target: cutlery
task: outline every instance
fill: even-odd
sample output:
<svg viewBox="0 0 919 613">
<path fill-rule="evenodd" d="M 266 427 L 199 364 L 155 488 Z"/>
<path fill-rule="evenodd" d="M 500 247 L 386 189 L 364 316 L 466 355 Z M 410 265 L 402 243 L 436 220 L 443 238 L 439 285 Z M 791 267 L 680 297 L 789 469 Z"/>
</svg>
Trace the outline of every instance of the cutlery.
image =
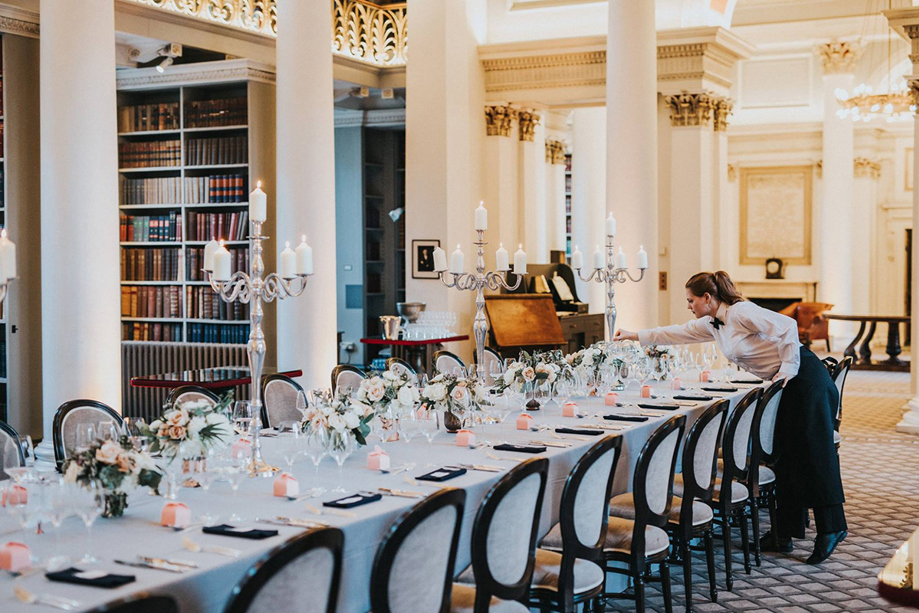
<svg viewBox="0 0 919 613">
<path fill-rule="evenodd" d="M 200 568 L 197 563 L 187 561 L 170 559 L 138 555 L 137 558 L 145 562 L 152 563 L 150 564 L 163 563 L 178 566 L 182 566 L 192 568 Z"/>
<path fill-rule="evenodd" d="M 510 461 L 519 463 L 525 460 L 519 458 L 500 456 L 490 451 L 486 452 L 486 456 L 492 459 L 502 461 Z"/>
<path fill-rule="evenodd" d="M 176 573 L 183 573 L 191 569 L 185 566 L 179 566 L 166 563 L 157 563 L 140 560 L 133 561 L 121 560 L 115 559 L 114 563 L 121 565 L 138 568 L 146 568 Z"/>
<path fill-rule="evenodd" d="M 387 474 L 398 474 L 405 471 L 415 469 L 416 463 L 414 462 L 410 462 L 408 463 L 404 463 L 400 466 L 394 469 L 381 469 L 380 473 Z"/>
<path fill-rule="evenodd" d="M 286 496 L 289 501 L 297 502 L 311 498 L 312 498 L 318 495 L 316 487 L 309 490 L 305 493 L 300 495 L 294 496 Z"/>
<path fill-rule="evenodd" d="M 26 604 L 40 604 L 49 606 L 63 610 L 73 610 L 80 606 L 78 602 L 71 600 L 52 596 L 45 594 L 35 594 L 21 586 L 17 585 L 12 588 L 17 599 Z"/>
<path fill-rule="evenodd" d="M 405 482 L 411 485 L 416 486 L 420 485 L 417 480 L 408 475 L 404 477 Z M 449 486 L 439 484 L 434 482 L 426 482 L 422 485 L 430 486 L 439 489 L 444 489 Z"/>
<path fill-rule="evenodd" d="M 312 504 L 306 503 L 305 506 L 306 510 L 315 515 L 322 515 L 322 510 L 317 507 L 313 506 Z"/>
<path fill-rule="evenodd" d="M 176 532 L 186 532 L 198 527 L 204 526 L 204 522 L 195 522 L 183 527 L 179 526 L 173 526 L 173 530 Z"/>
<path fill-rule="evenodd" d="M 377 490 L 385 495 L 397 497 L 414 498 L 423 498 L 426 494 L 415 492 L 407 491 L 399 489 L 395 489 L 385 488 L 382 487 Z"/>
<path fill-rule="evenodd" d="M 550 447 L 563 448 L 568 448 L 573 445 L 570 443 L 564 443 L 552 441 L 537 441 L 533 440 L 535 441 L 530 441 L 529 445 L 538 445 Z"/>
<path fill-rule="evenodd" d="M 203 546 L 187 537 L 183 537 L 182 542 L 184 548 L 195 553 L 204 552 L 235 558 L 240 556 L 241 552 L 237 549 L 213 546 Z"/>
<path fill-rule="evenodd" d="M 324 512 L 334 515 L 347 518 L 352 518 L 357 517 L 356 513 L 349 511 L 340 509 L 332 508 L 326 508 Z"/>
<path fill-rule="evenodd" d="M 327 527 L 328 523 L 290 518 L 278 516 L 274 519 L 264 518 L 256 518 L 255 522 L 271 525 L 289 527 L 305 528 L 309 529 L 323 527 Z"/>
<path fill-rule="evenodd" d="M 488 465 L 470 464 L 459 464 L 460 467 L 477 471 L 488 472 L 503 472 L 504 469 L 501 467 Z"/>
</svg>

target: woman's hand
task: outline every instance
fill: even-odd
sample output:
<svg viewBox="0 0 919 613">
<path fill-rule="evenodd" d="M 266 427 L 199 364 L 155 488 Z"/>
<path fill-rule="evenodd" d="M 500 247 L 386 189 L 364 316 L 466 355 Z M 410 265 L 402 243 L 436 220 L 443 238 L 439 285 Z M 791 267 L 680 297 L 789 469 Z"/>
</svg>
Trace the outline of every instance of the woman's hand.
<svg viewBox="0 0 919 613">
<path fill-rule="evenodd" d="M 787 373 L 779 372 L 773 377 L 772 382 L 774 383 L 781 380 L 783 389 L 786 385 L 791 378 Z"/>
<path fill-rule="evenodd" d="M 638 341 L 639 339 L 637 332 L 633 332 L 622 329 L 616 330 L 613 340 L 616 341 Z"/>
</svg>

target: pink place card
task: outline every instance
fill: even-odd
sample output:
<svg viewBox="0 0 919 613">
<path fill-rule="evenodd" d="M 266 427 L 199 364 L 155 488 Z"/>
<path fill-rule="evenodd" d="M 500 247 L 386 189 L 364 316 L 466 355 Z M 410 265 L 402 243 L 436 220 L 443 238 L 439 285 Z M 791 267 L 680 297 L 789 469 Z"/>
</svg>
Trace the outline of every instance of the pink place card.
<svg viewBox="0 0 919 613">
<path fill-rule="evenodd" d="M 470 430 L 466 429 L 462 429 L 457 432 L 456 437 L 456 444 L 459 446 L 467 446 L 474 445 L 476 441 L 475 434 Z"/>
<path fill-rule="evenodd" d="M 282 473 L 273 481 L 273 496 L 280 497 L 297 496 L 299 493 L 299 485 L 297 479 L 287 473 Z"/>
<path fill-rule="evenodd" d="M 14 485 L 9 488 L 5 489 L 0 497 L 0 506 L 6 507 L 8 501 L 15 505 L 26 504 L 28 501 L 28 491 L 25 487 L 18 485 Z"/>
<path fill-rule="evenodd" d="M 701 370 L 699 377 L 699 381 L 705 383 L 709 382 L 710 378 L 710 372 L 707 370 L 703 370 L 702 372 Z"/>
<path fill-rule="evenodd" d="M 187 527 L 191 522 L 191 512 L 189 508 L 186 504 L 179 502 L 169 502 L 164 505 L 161 514 L 161 525 L 171 527 Z"/>
<path fill-rule="evenodd" d="M 534 421 L 532 416 L 526 413 L 522 413 L 516 420 L 516 430 L 528 430 Z"/>
<path fill-rule="evenodd" d="M 377 445 L 374 450 L 368 454 L 368 469 L 373 470 L 388 470 L 390 467 L 390 456 Z"/>
<path fill-rule="evenodd" d="M 604 397 L 604 404 L 608 406 L 615 406 L 619 401 L 619 395 L 615 392 L 608 392 Z"/>
<path fill-rule="evenodd" d="M 671 386 L 670 386 L 672 390 L 678 390 L 676 391 L 682 390 L 682 382 L 680 378 L 674 378 L 671 382 Z"/>
<path fill-rule="evenodd" d="M 251 457 L 252 450 L 252 446 L 251 442 L 245 439 L 239 439 L 232 444 L 231 451 L 233 457 Z"/>
<path fill-rule="evenodd" d="M 651 386 L 647 385 L 643 385 L 641 389 L 641 394 L 640 394 L 642 398 L 651 398 L 652 394 L 652 390 Z"/>
<path fill-rule="evenodd" d="M 30 553 L 28 546 L 20 542 L 7 542 L 0 550 L 0 569 L 12 572 L 18 572 L 31 566 Z"/>
<path fill-rule="evenodd" d="M 577 417 L 578 411 L 578 404 L 574 402 L 566 402 L 562 408 L 562 412 L 564 417 Z"/>
</svg>

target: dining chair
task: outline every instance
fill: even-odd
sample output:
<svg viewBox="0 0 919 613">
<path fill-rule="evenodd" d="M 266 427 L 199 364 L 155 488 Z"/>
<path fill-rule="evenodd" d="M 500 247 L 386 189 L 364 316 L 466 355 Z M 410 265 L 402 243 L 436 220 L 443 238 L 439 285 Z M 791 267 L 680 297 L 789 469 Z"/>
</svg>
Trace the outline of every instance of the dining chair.
<svg viewBox="0 0 919 613">
<path fill-rule="evenodd" d="M 433 356 L 433 362 L 434 368 L 437 373 L 448 374 L 453 374 L 455 368 L 460 367 L 465 368 L 466 364 L 454 353 L 444 350 L 439 350 Z"/>
<path fill-rule="evenodd" d="M 529 610 L 525 604 L 535 569 L 538 565 L 536 550 L 538 526 L 548 473 L 548 459 L 542 458 L 525 461 L 513 468 L 489 490 L 478 510 L 472 530 L 471 549 L 472 563 L 458 577 L 454 584 L 450 611 L 455 613 L 525 613 Z"/>
<path fill-rule="evenodd" d="M 0 421 L 0 480 L 8 479 L 9 475 L 4 472 L 4 468 L 12 468 L 25 466 L 25 456 L 19 441 L 19 434 L 13 427 L 4 421 Z"/>
<path fill-rule="evenodd" d="M 79 399 L 65 402 L 58 409 L 53 419 L 52 436 L 56 466 L 60 472 L 63 463 L 75 446 L 77 425 L 91 423 L 97 425 L 105 423 L 114 423 L 119 429 L 123 427 L 123 418 L 109 406 L 101 402 L 87 399 Z"/>
<path fill-rule="evenodd" d="M 394 523 L 379 546 L 371 569 L 370 594 L 371 610 L 375 613 L 448 613 L 450 609 L 454 570 L 466 495 L 464 490 L 447 488 L 429 496 L 417 504 Z"/>
<path fill-rule="evenodd" d="M 400 358 L 395 357 L 391 357 L 386 360 L 386 369 L 413 379 L 415 377 L 416 373 L 415 369 L 406 361 Z"/>
<path fill-rule="evenodd" d="M 259 613 L 293 611 L 301 613 L 335 613 L 341 575 L 344 532 L 335 528 L 324 528 L 306 532 L 292 538 L 269 552 L 248 570 L 232 592 L 224 613 Z"/>
<path fill-rule="evenodd" d="M 732 547 L 732 522 L 736 520 L 739 524 L 745 572 L 751 574 L 748 520 L 745 510 L 748 502 L 749 494 L 742 482 L 746 479 L 749 471 L 749 449 L 751 442 L 751 435 L 757 402 L 762 391 L 757 387 L 749 391 L 729 413 L 722 441 L 722 459 L 718 464 L 721 468 L 720 477 L 716 477 L 712 499 L 708 504 L 713 510 L 715 524 L 720 525 L 724 552 L 727 591 L 733 590 Z M 674 490 L 674 496 L 683 497 L 684 484 L 681 475 L 676 475 Z"/>
<path fill-rule="evenodd" d="M 189 385 L 175 387 L 167 397 L 166 402 L 169 404 L 175 404 L 179 402 L 184 402 L 204 400 L 208 401 L 215 405 L 219 402 L 219 397 L 213 392 L 201 386 Z"/>
<path fill-rule="evenodd" d="M 831 376 L 838 391 L 839 399 L 838 405 L 834 421 L 834 443 L 838 451 L 841 442 L 841 436 L 840 432 L 843 404 L 843 393 L 846 380 L 853 363 L 853 357 L 847 356 L 835 368 Z"/>
<path fill-rule="evenodd" d="M 353 392 L 357 390 L 362 382 L 366 377 L 366 373 L 358 367 L 348 364 L 339 364 L 333 368 L 331 375 L 331 387 L 333 394 L 337 394 L 340 387 L 343 391 L 349 389 Z"/>
<path fill-rule="evenodd" d="M 671 536 L 673 548 L 670 564 L 682 564 L 687 613 L 692 611 L 692 573 L 691 540 L 703 539 L 708 571 L 711 602 L 717 602 L 717 592 L 713 543 L 714 537 L 714 514 L 707 502 L 711 500 L 714 492 L 718 454 L 729 404 L 729 400 L 719 400 L 705 410 L 695 421 L 686 436 L 681 458 L 683 490 L 682 498 L 674 495 L 666 529 Z M 634 495 L 630 492 L 613 497 L 610 501 L 610 515 L 630 519 L 635 519 Z"/>
<path fill-rule="evenodd" d="M 772 467 L 775 461 L 774 447 L 776 420 L 784 388 L 783 381 L 777 381 L 765 389 L 758 401 L 752 431 L 749 463 L 750 473 L 746 483 L 750 500 L 750 512 L 752 520 L 754 553 L 754 559 L 757 566 L 761 566 L 760 536 L 759 531 L 759 508 L 768 508 L 771 526 L 776 527 L 776 476 Z M 773 547 L 778 548 L 776 532 L 773 528 Z"/>
<path fill-rule="evenodd" d="M 573 611 L 583 602 L 587 610 L 602 611 L 601 595 L 604 589 L 603 550 L 607 539 L 610 495 L 622 446 L 622 436 L 617 434 L 606 437 L 597 443 L 578 460 L 567 478 L 561 497 L 559 521 L 543 539 L 537 552 L 537 563 L 542 562 L 541 570 L 550 565 L 554 570 L 555 581 L 546 582 L 544 578 L 537 576 L 530 594 L 530 606 L 545 611 Z"/>
<path fill-rule="evenodd" d="M 99 606 L 88 611 L 88 613 L 179 613 L 178 602 L 172 597 L 163 595 L 151 595 L 146 592 L 138 592 Z"/>
<path fill-rule="evenodd" d="M 297 407 L 297 398 L 302 396 L 305 408 L 306 399 L 302 387 L 292 379 L 282 374 L 273 374 L 262 378 L 262 417 L 263 427 L 273 427 L 284 421 L 301 422 L 303 416 Z"/>
<path fill-rule="evenodd" d="M 492 374 L 492 365 L 496 363 L 503 368 L 503 360 L 500 354 L 495 349 L 488 347 L 484 347 L 484 354 L 483 362 L 484 370 L 484 376 L 487 385 L 494 385 L 494 378 Z"/>
<path fill-rule="evenodd" d="M 606 573 L 625 574 L 631 578 L 635 589 L 633 595 L 605 593 L 603 597 L 613 599 L 626 598 L 635 600 L 637 613 L 645 612 L 645 595 L 644 586 L 646 581 L 661 581 L 666 613 L 672 613 L 671 585 L 668 562 L 670 539 L 664 529 L 667 525 L 672 505 L 675 465 L 686 422 L 685 415 L 677 415 L 664 422 L 649 437 L 637 459 L 632 486 L 635 514 L 635 520 L 609 516 L 603 552 Z M 659 574 L 656 578 L 650 574 L 653 564 L 658 564 Z"/>
</svg>

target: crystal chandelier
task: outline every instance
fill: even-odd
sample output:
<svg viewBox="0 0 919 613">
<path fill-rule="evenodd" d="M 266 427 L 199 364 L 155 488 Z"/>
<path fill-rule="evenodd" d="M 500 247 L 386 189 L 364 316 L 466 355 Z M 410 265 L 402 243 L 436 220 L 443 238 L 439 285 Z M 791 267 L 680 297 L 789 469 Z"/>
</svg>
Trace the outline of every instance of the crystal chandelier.
<svg viewBox="0 0 919 613">
<path fill-rule="evenodd" d="M 888 93 L 875 94 L 873 88 L 863 83 L 856 87 L 850 94 L 841 88 L 834 91 L 841 107 L 836 113 L 841 118 L 850 118 L 854 121 L 868 122 L 877 119 L 890 123 L 910 119 L 918 106 L 913 103 L 906 80 L 892 84 Z"/>
</svg>

